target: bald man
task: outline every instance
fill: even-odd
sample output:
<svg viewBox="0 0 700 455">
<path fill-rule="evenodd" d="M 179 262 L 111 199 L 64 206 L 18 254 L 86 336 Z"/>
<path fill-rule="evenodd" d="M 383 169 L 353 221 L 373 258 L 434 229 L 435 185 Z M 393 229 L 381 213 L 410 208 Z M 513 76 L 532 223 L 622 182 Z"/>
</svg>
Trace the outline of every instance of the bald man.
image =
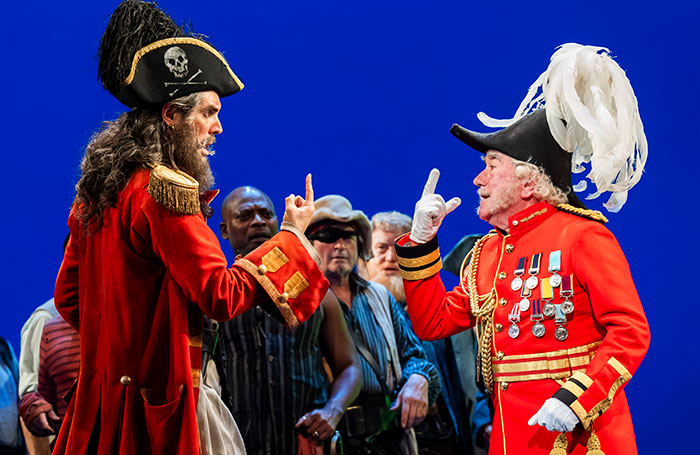
<svg viewBox="0 0 700 455">
<path fill-rule="evenodd" d="M 227 388 L 231 397 L 231 408 L 244 439 L 248 455 L 286 455 L 299 452 L 300 445 L 305 453 L 323 453 L 322 446 L 334 435 L 335 429 L 346 408 L 358 396 L 362 383 L 362 375 L 355 348 L 346 326 L 337 298 L 330 291 L 307 322 L 292 332 L 261 310 L 255 309 L 221 325 L 221 350 Z M 273 236 L 278 231 L 277 220 L 272 202 L 266 194 L 256 188 L 245 186 L 236 189 L 227 196 L 222 206 L 221 236 L 229 241 L 235 254 L 246 255 Z M 331 369 L 332 382 L 323 368 L 323 356 L 327 361 Z"/>
</svg>

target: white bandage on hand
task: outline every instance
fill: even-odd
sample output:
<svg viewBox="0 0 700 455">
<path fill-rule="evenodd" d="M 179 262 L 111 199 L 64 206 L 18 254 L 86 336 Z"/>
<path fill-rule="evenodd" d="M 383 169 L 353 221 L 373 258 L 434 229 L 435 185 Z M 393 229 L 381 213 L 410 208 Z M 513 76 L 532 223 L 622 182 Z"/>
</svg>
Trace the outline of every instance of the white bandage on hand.
<svg viewBox="0 0 700 455">
<path fill-rule="evenodd" d="M 537 413 L 528 420 L 528 425 L 533 426 L 537 424 L 546 427 L 549 431 L 558 432 L 571 432 L 580 421 L 576 415 L 569 407 L 559 400 L 555 398 L 549 398 L 544 403 Z"/>
<path fill-rule="evenodd" d="M 435 194 L 435 188 L 441 172 L 437 169 L 432 169 L 420 200 L 416 203 L 410 236 L 410 240 L 416 243 L 426 243 L 434 237 L 444 217 L 459 206 L 461 202 L 460 198 L 455 197 L 446 202 L 440 194 Z"/>
</svg>

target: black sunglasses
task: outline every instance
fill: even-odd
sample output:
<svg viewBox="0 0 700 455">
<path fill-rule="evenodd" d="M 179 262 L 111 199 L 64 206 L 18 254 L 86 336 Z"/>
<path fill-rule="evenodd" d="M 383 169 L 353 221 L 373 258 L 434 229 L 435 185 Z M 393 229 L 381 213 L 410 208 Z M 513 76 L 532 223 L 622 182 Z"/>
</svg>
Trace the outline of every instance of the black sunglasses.
<svg viewBox="0 0 700 455">
<path fill-rule="evenodd" d="M 341 239 L 350 239 L 359 236 L 359 233 L 354 231 L 347 231 L 339 229 L 333 228 L 324 229 L 310 235 L 308 240 L 317 240 L 323 243 L 334 243 Z"/>
</svg>

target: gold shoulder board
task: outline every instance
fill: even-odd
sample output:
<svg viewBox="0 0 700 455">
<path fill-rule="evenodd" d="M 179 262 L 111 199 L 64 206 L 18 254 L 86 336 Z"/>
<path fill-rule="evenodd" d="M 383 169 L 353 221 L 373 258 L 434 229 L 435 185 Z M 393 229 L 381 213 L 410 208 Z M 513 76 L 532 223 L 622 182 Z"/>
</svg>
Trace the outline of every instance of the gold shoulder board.
<svg viewBox="0 0 700 455">
<path fill-rule="evenodd" d="M 569 204 L 560 204 L 556 207 L 560 210 L 592 220 L 600 222 L 604 224 L 608 222 L 608 219 L 599 211 L 575 207 Z"/>
<path fill-rule="evenodd" d="M 147 191 L 156 201 L 168 209 L 176 213 L 181 214 L 193 215 L 200 212 L 200 205 L 198 189 L 199 185 L 197 181 L 186 173 L 176 170 L 171 169 L 163 165 L 156 165 L 152 170 L 150 174 L 150 179 Z"/>
</svg>

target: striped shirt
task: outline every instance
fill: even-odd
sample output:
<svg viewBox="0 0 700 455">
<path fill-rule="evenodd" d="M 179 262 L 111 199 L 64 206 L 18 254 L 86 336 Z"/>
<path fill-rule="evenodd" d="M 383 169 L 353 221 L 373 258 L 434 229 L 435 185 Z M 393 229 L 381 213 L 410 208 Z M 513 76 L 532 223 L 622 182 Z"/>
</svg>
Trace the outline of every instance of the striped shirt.
<svg viewBox="0 0 700 455">
<path fill-rule="evenodd" d="M 39 382 L 37 392 L 49 403 L 53 406 L 61 420 L 65 415 L 68 404 L 63 398 L 73 384 L 78 375 L 80 360 L 80 347 L 79 334 L 58 315 L 47 322 L 43 330 L 40 348 Z"/>
<path fill-rule="evenodd" d="M 322 354 L 319 347 L 319 332 L 324 317 L 323 306 L 319 307 L 307 321 L 292 332 L 267 314 L 259 306 L 232 320 L 221 324 L 221 352 L 227 388 L 231 396 L 231 410 L 244 440 L 248 455 L 287 455 L 297 453 L 296 432 L 294 426 L 297 420 L 307 412 L 324 406 L 329 398 L 329 382 L 322 365 Z"/>
<path fill-rule="evenodd" d="M 433 403 L 436 399 L 440 392 L 440 383 L 437 367 L 427 360 L 420 341 L 412 329 L 405 313 L 391 294 L 387 292 L 389 297 L 392 320 L 399 358 L 402 368 L 402 381 L 404 382 L 413 374 L 422 374 L 429 382 L 429 403 Z M 368 298 L 370 294 L 367 290 L 369 283 L 353 272 L 350 277 L 351 289 L 353 297 L 351 309 L 341 299 L 341 304 L 349 330 L 353 330 L 358 338 L 362 341 L 380 366 L 389 365 L 389 359 L 387 345 L 384 335 L 369 306 Z M 359 355 L 361 362 L 364 382 L 362 392 L 375 393 L 383 391 L 376 374 L 370 365 L 363 356 Z"/>
</svg>

